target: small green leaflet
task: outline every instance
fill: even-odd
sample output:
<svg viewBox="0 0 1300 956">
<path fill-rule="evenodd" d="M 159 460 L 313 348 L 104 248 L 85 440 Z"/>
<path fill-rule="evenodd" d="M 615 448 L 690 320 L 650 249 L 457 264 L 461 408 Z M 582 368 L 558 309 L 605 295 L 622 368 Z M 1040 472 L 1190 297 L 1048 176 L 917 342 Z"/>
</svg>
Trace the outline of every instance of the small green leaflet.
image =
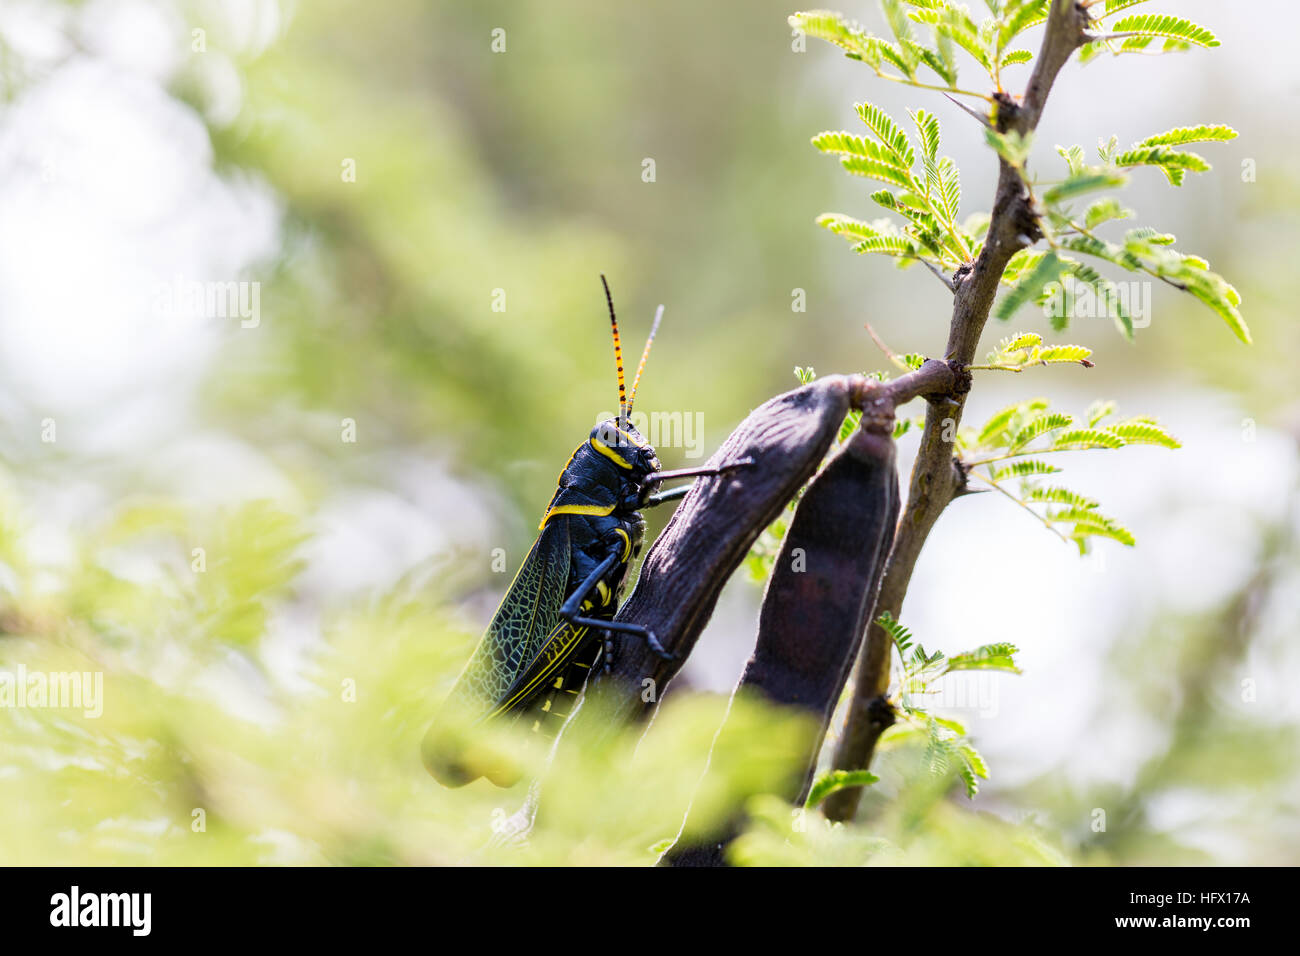
<svg viewBox="0 0 1300 956">
<path fill-rule="evenodd" d="M 863 770 L 850 771 L 840 770 L 831 770 L 819 776 L 811 788 L 805 804 L 805 809 L 814 809 L 833 793 L 846 788 L 867 786 L 878 782 L 879 777 L 869 771 Z"/>
<path fill-rule="evenodd" d="M 1030 273 L 1018 281 L 999 303 L 995 313 L 998 319 L 1007 320 L 1025 303 L 1038 297 L 1047 285 L 1058 280 L 1066 265 L 1054 251 L 1049 251 L 1038 262 Z"/>
</svg>

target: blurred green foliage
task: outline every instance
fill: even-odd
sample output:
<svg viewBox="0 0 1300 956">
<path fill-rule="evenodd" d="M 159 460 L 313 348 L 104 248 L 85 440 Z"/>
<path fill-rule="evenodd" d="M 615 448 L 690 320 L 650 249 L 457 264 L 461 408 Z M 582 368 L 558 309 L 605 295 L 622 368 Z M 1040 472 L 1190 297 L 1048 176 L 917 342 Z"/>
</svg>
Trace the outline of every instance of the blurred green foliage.
<svg viewBox="0 0 1300 956">
<path fill-rule="evenodd" d="M 1173 788 L 1254 793 L 1229 822 L 1265 858 L 1278 839 L 1269 830 L 1293 774 L 1294 725 L 1224 718 L 1204 678 L 1251 651 L 1251 626 L 1220 643 L 1226 624 L 1166 617 L 1155 633 L 1130 635 L 1112 663 L 1119 687 L 1171 731 L 1130 786 L 1099 793 L 1049 778 L 997 808 L 1028 802 L 1050 810 L 1022 824 L 967 806 L 955 773 L 933 771 L 923 739 L 887 734 L 859 824 L 835 826 L 769 796 L 789 777 L 797 723 L 753 702 L 674 692 L 646 734 L 570 741 L 557 752 L 528 841 L 509 838 L 526 788 L 441 790 L 419 766 L 418 740 L 477 639 L 485 553 L 498 544 L 519 555 L 568 449 L 615 397 L 598 272 L 608 272 L 629 340 L 637 341 L 658 301 L 669 307 L 645 383 L 645 407 L 703 412 L 711 448 L 748 407 L 787 387 L 794 362 L 851 371 L 875 358 L 858 329 L 861 285 L 893 282 L 874 273 L 831 282 L 843 259 L 812 218 L 836 196 L 836 175 L 806 147 L 810 131 L 831 125 L 836 105 L 815 86 L 810 63 L 839 70 L 831 55 L 790 56 L 789 5 L 767 0 L 710 12 L 680 0 L 650 8 L 559 3 L 383 4 L 325 0 L 294 5 L 265 44 L 215 4 L 175 2 L 178 49 L 197 25 L 207 31 L 207 54 L 184 58 L 165 90 L 205 120 L 221 174 L 265 185 L 283 213 L 281 248 L 258 271 L 266 317 L 254 334 L 226 337 L 205 378 L 196 422 L 257 447 L 290 479 L 292 495 L 217 508 L 176 495 L 139 496 L 137 462 L 76 461 L 9 442 L 0 467 L 0 670 L 103 674 L 103 715 L 67 708 L 0 708 L 0 862 L 30 864 L 452 864 L 457 863 L 650 864 L 689 818 L 703 830 L 744 804 L 751 819 L 731 858 L 748 864 L 1179 862 L 1204 856 L 1151 823 L 1149 797 Z M 306 575 L 324 500 L 363 487 L 393 487 L 392 455 L 411 449 L 433 453 L 495 503 L 503 539 L 369 593 L 324 594 Z M 1297 333 L 1284 283 L 1286 243 L 1208 250 L 1251 291 L 1251 325 L 1262 352 L 1287 355 Z M 1224 353 L 1214 322 L 1159 323 L 1150 332 L 1170 367 L 1276 404 L 1276 385 L 1250 373 L 1251 353 Z M 38 490 L 75 474 L 101 482 L 106 493 L 57 560 L 33 544 L 48 517 Z M 1256 237 L 1285 235 L 1298 204 L 1294 181 L 1279 200 L 1258 198 L 1248 227 Z M 944 316 L 915 320 L 918 298 L 888 300 L 913 349 L 932 345 Z M 15 103 L 45 75 L 3 45 L 4 102 Z M 241 106 L 232 120 L 218 119 L 213 88 L 223 62 L 234 66 Z M 723 713 L 755 747 L 709 755 Z M 47 4 L 76 36 L 82 4 Z M 1105 835 L 1086 828 L 1094 806 L 1113 807 Z M 360 445 L 340 446 L 338 422 L 356 420 Z M 787 312 L 794 288 L 812 291 L 808 313 Z M 287 664 L 285 630 L 312 637 Z M 491 30 L 505 24 L 509 54 L 490 54 Z M 641 181 L 644 158 L 656 159 L 657 181 Z M 1294 548 L 1272 559 L 1294 567 Z"/>
</svg>

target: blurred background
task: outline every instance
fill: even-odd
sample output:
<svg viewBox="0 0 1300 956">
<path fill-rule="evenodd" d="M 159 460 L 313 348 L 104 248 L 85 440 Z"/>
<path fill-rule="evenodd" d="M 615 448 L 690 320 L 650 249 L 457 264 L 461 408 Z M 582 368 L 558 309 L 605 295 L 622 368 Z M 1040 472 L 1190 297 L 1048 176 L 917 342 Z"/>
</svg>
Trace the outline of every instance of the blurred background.
<svg viewBox="0 0 1300 956">
<path fill-rule="evenodd" d="M 608 274 L 629 351 L 638 351 L 658 303 L 667 310 L 637 403 L 689 426 L 658 444 L 667 468 L 710 454 L 751 407 L 795 385 L 794 365 L 829 373 L 883 369 L 865 322 L 898 352 L 942 352 L 950 297 L 930 276 L 859 257 L 813 222 L 825 210 L 872 219 L 870 191 L 808 145 L 817 131 L 856 127 L 855 101 L 936 112 L 964 183 L 963 215 L 988 208 L 996 165 L 975 124 L 940 95 L 889 85 L 823 43 L 792 38 L 786 4 L 416 3 L 6 0 L 0 29 L 0 669 L 103 674 L 102 708 L 0 707 L 0 863 L 648 862 L 675 833 L 752 640 L 762 585 L 738 574 L 638 756 L 579 748 L 527 847 L 482 846 L 523 801 L 523 791 L 441 791 L 419 767 L 417 742 L 524 555 L 568 452 L 617 400 L 599 272 Z M 1116 398 L 1123 414 L 1154 414 L 1184 445 L 1069 456 L 1066 477 L 1136 533 L 1136 549 L 1104 541 L 1085 559 L 996 495 L 964 497 L 945 514 L 923 555 L 901 619 L 926 646 L 956 652 L 997 639 L 1019 645 L 1024 674 L 953 684 L 938 708 L 966 721 L 992 772 L 975 801 L 930 780 L 906 745 L 884 749 L 858 823 L 832 830 L 760 798 L 778 779 L 783 717 L 739 707 L 765 748 L 716 760 L 705 809 L 756 795 L 748 862 L 1287 863 L 1300 857 L 1298 574 L 1300 395 L 1291 359 L 1300 347 L 1291 294 L 1300 184 L 1293 4 L 1164 0 L 1151 6 L 1210 26 L 1223 46 L 1160 57 L 1106 57 L 1064 69 L 1040 128 L 1034 164 L 1047 167 L 1057 145 L 1129 142 L 1177 126 L 1227 122 L 1241 137 L 1199 149 L 1216 167 L 1173 190 L 1156 170 L 1138 171 L 1123 201 L 1237 285 L 1256 344 L 1243 347 L 1203 305 L 1164 286 L 1153 289 L 1150 326 L 1126 344 L 1107 321 L 1077 320 L 1064 340 L 1091 346 L 1097 364 L 977 378 L 967 421 L 1036 394 L 1075 414 L 1095 398 Z M 1027 309 L 1010 325 L 989 324 L 987 347 L 1013 329 L 1051 333 L 1044 318 Z M 876 3 L 840 7 L 877 33 L 886 30 Z"/>
</svg>

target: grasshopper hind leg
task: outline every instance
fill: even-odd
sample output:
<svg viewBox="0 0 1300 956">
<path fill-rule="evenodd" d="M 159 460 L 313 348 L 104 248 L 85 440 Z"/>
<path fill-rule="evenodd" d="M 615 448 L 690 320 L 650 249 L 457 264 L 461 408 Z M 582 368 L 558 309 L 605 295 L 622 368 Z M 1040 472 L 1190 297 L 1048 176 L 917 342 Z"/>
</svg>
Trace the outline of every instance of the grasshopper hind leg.
<svg viewBox="0 0 1300 956">
<path fill-rule="evenodd" d="M 616 643 L 614 639 L 614 630 L 607 627 L 610 622 L 605 622 L 605 627 L 602 632 L 603 636 L 602 651 L 599 661 L 606 676 L 612 672 L 616 656 Z M 677 655 L 667 651 L 652 631 L 635 625 L 629 627 L 637 627 L 637 631 L 630 631 L 645 640 L 652 652 L 662 659 L 670 661 L 678 659 Z"/>
<path fill-rule="evenodd" d="M 611 632 L 631 634 L 643 639 L 655 654 L 665 660 L 675 660 L 676 656 L 666 650 L 652 630 L 640 625 L 586 616 L 583 612 L 582 602 L 596 590 L 598 584 L 620 561 L 619 551 L 614 550 L 594 568 L 560 608 L 560 616 L 573 626 L 590 628 L 594 633 L 605 634 L 605 653 L 607 670 L 610 665 Z"/>
<path fill-rule="evenodd" d="M 584 626 L 603 633 L 602 661 L 605 673 L 609 673 L 613 666 L 614 650 L 613 634 L 620 633 L 635 635 L 645 641 L 653 653 L 662 659 L 671 661 L 678 659 L 676 655 L 666 650 L 653 631 L 643 626 L 630 623 L 581 617 L 576 617 L 569 620 L 575 625 Z"/>
</svg>

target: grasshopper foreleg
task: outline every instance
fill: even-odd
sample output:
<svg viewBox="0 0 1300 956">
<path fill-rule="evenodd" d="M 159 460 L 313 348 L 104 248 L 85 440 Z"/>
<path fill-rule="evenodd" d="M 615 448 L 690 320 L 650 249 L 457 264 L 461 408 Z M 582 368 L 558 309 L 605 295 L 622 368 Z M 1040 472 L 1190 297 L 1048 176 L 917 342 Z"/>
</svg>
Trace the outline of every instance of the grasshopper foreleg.
<svg viewBox="0 0 1300 956">
<path fill-rule="evenodd" d="M 688 493 L 693 486 L 693 483 L 666 491 L 653 494 L 648 497 L 642 507 L 653 507 L 664 503 L 682 498 Z"/>
<path fill-rule="evenodd" d="M 612 633 L 623 633 L 635 635 L 643 639 L 654 653 L 665 660 L 673 660 L 676 656 L 666 651 L 652 630 L 641 625 L 600 619 L 586 616 L 582 614 L 582 602 L 595 591 L 600 580 L 620 562 L 619 550 L 614 550 L 594 568 L 562 605 L 559 614 L 573 626 L 586 627 L 605 634 L 604 654 L 606 671 L 612 667 Z"/>
</svg>

